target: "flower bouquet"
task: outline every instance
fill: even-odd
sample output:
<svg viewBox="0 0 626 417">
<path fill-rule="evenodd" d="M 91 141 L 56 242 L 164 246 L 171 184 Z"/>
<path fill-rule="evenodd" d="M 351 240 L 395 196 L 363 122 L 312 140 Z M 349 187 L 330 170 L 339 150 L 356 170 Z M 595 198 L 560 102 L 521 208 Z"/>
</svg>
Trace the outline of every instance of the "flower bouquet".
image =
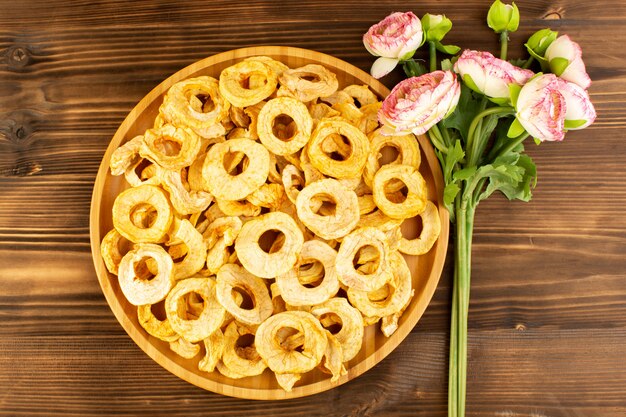
<svg viewBox="0 0 626 417">
<path fill-rule="evenodd" d="M 478 203 L 498 190 L 509 199 L 529 201 L 537 178 L 536 168 L 531 158 L 524 153 L 524 141 L 531 136 L 537 144 L 547 141 L 562 141 L 567 131 L 583 129 L 594 122 L 596 114 L 587 91 L 591 82 L 585 68 L 580 47 L 566 35 L 561 36 L 549 29 L 540 30 L 531 36 L 525 45 L 530 57 L 507 61 L 508 34 L 517 30 L 520 18 L 517 6 L 496 0 L 489 9 L 486 23 L 499 35 L 501 47 L 499 58 L 486 51 L 464 50 L 441 42 L 452 27 L 452 22 L 446 16 L 425 14 L 421 19 L 411 12 L 392 14 L 370 28 L 363 38 L 366 49 L 377 58 L 371 69 L 373 77 L 382 78 L 400 64 L 408 78 L 396 85 L 384 101 L 378 116 L 386 135 L 428 134 L 441 165 L 445 182 L 444 201 L 455 229 L 454 238 L 454 274 L 451 318 L 448 416 L 459 417 L 465 416 L 467 360 L 467 329 L 471 266 L 471 250 L 474 216 Z M 428 69 L 425 63 L 413 58 L 417 49 L 424 44 L 428 44 L 429 54 Z M 438 61 L 438 53 L 452 57 Z"/>
</svg>

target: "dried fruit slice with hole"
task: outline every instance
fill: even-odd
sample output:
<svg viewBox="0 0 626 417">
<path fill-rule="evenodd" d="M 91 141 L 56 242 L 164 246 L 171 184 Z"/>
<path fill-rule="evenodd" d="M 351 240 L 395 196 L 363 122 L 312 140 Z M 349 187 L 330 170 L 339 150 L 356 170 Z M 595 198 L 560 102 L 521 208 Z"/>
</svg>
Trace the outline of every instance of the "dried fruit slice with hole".
<svg viewBox="0 0 626 417">
<path fill-rule="evenodd" d="M 169 344 L 171 350 L 176 353 L 180 356 L 186 359 L 192 359 L 200 353 L 201 348 L 199 344 L 189 342 L 180 336 L 179 338 Z"/>
<path fill-rule="evenodd" d="M 314 167 L 324 174 L 336 178 L 353 178 L 361 175 L 365 163 L 370 150 L 369 140 L 365 134 L 346 120 L 339 118 L 321 120 L 311 135 L 311 139 L 307 147 L 309 158 Z M 327 155 L 323 150 L 323 144 L 329 135 L 339 135 L 346 140 L 349 147 L 350 152 L 348 156 L 340 155 L 336 152 Z"/>
<path fill-rule="evenodd" d="M 388 266 L 390 253 L 386 235 L 380 230 L 371 227 L 358 229 L 344 237 L 339 248 L 336 260 L 336 269 L 340 282 L 349 287 L 364 291 L 371 291 L 383 285 L 388 279 L 390 274 L 389 265 Z M 374 251 L 377 255 L 377 260 L 372 271 L 364 272 L 358 270 L 354 262 L 359 260 L 361 250 L 369 250 Z"/>
<path fill-rule="evenodd" d="M 202 236 L 193 226 L 188 220 L 184 219 L 176 222 L 176 228 L 173 234 L 173 238 L 183 242 L 187 249 L 187 253 L 183 260 L 174 264 L 173 279 L 180 280 L 192 276 L 202 269 L 206 261 L 207 248 Z"/>
<path fill-rule="evenodd" d="M 303 188 L 298 194 L 296 201 L 297 214 L 301 221 L 313 232 L 324 239 L 336 239 L 345 236 L 356 226 L 359 220 L 359 214 L 358 199 L 355 193 L 342 185 L 336 180 L 331 178 L 327 178 L 315 182 Z M 317 202 L 326 203 L 329 207 L 330 212 L 322 212 L 324 205 Z"/>
<path fill-rule="evenodd" d="M 235 139 L 216 144 L 209 149 L 202 171 L 206 186 L 210 193 L 218 199 L 227 200 L 241 200 L 257 189 L 266 182 L 269 172 L 270 160 L 269 153 L 264 146 L 250 139 Z M 225 157 L 229 154 L 233 154 L 241 152 L 247 157 L 248 164 L 241 173 L 233 175 L 225 168 Z"/>
<path fill-rule="evenodd" d="M 323 66 L 316 64 L 309 64 L 298 68 L 286 70 L 280 75 L 279 80 L 282 87 L 278 90 L 278 95 L 281 96 L 281 91 L 283 87 L 286 91 L 282 91 L 282 94 L 286 93 L 294 96 L 299 100 L 303 102 L 308 102 L 320 97 L 325 97 L 330 95 L 337 91 L 338 83 L 336 75 Z"/>
<path fill-rule="evenodd" d="M 165 308 L 168 319 L 172 328 L 186 340 L 193 343 L 203 340 L 220 327 L 224 319 L 225 312 L 224 308 L 220 305 L 215 296 L 215 282 L 209 278 L 187 278 L 176 283 L 175 287 L 171 290 L 167 296 L 165 304 Z M 181 317 L 181 313 L 184 313 L 189 307 L 189 298 L 188 294 L 196 293 L 202 300 L 202 308 L 199 316 L 194 318 Z"/>
<path fill-rule="evenodd" d="M 334 325 L 340 325 L 339 331 L 333 334 L 341 345 L 343 354 L 343 362 L 347 362 L 355 357 L 361 349 L 363 340 L 364 328 L 363 318 L 359 310 L 350 305 L 348 301 L 344 298 L 332 298 L 321 304 L 311 308 L 311 313 L 320 320 L 321 323 L 327 330 Z"/>
<path fill-rule="evenodd" d="M 138 244 L 136 249 L 129 251 L 122 259 L 119 266 L 118 275 L 118 280 L 120 288 L 128 301 L 135 306 L 157 303 L 165 298 L 172 287 L 173 280 L 172 276 L 173 262 L 168 253 L 161 247 L 154 244 L 147 243 L 143 244 Z M 151 272 L 147 264 L 147 260 L 153 260 L 157 270 Z"/>
<path fill-rule="evenodd" d="M 219 79 L 219 89 L 221 94 L 233 105 L 237 107 L 245 107 L 254 105 L 267 98 L 273 93 L 277 86 L 278 79 L 276 73 L 266 64 L 260 61 L 253 61 L 249 60 L 240 62 L 222 70 Z M 257 82 L 253 86 L 250 81 L 255 78 L 265 80 L 265 83 Z"/>
<path fill-rule="evenodd" d="M 320 363 L 325 352 L 328 343 L 325 331 L 317 319 L 309 313 L 301 311 L 287 311 L 272 316 L 262 323 L 257 330 L 255 338 L 255 344 L 258 352 L 271 370 L 277 373 L 293 373 L 297 374 L 307 372 L 312 369 Z M 281 343 L 282 339 L 278 337 L 279 332 L 290 329 L 295 333 L 302 333 L 302 346 L 292 346 L 287 350 Z"/>
<path fill-rule="evenodd" d="M 235 248 L 240 262 L 252 274 L 262 278 L 274 278 L 278 275 L 286 272 L 294 266 L 304 242 L 303 234 L 293 219 L 287 214 L 280 212 L 271 212 L 253 219 L 244 224 L 235 242 Z M 263 250 L 259 244 L 263 234 L 274 229 L 285 236 L 285 240 L 279 250 L 269 253 Z"/>
<path fill-rule="evenodd" d="M 201 76 L 181 81 L 175 84 L 168 90 L 161 108 L 163 118 L 178 126 L 187 126 L 200 136 L 208 138 L 224 135 L 224 128 L 220 123 L 227 118 L 230 104 L 220 93 L 217 80 L 208 76 Z"/>
<path fill-rule="evenodd" d="M 233 321 L 227 327 L 224 333 L 224 340 L 225 346 L 222 358 L 223 365 L 228 368 L 232 375 L 236 374 L 243 377 L 260 375 L 267 367 L 264 361 L 257 351 L 254 342 L 250 345 L 246 346 L 238 346 L 241 339 L 247 335 L 255 336 L 253 329 L 240 323 Z"/>
<path fill-rule="evenodd" d="M 293 98 L 287 97 L 280 97 L 271 100 L 266 103 L 260 111 L 257 123 L 257 129 L 260 140 L 270 152 L 279 155 L 289 155 L 297 152 L 309 141 L 313 126 L 313 121 L 306 106 L 301 102 Z M 283 136 L 277 136 L 274 131 L 279 120 L 284 120 L 286 128 Z"/>
<path fill-rule="evenodd" d="M 261 323 L 271 315 L 273 310 L 272 301 L 264 280 L 251 274 L 242 267 L 234 264 L 226 264 L 221 267 L 217 274 L 216 296 L 221 305 L 237 320 L 244 324 L 253 326 Z M 245 292 L 252 301 L 252 306 L 240 307 L 232 296 L 236 289 Z"/>
<path fill-rule="evenodd" d="M 112 229 L 106 234 L 101 243 L 101 255 L 108 271 L 113 274 L 117 275 L 118 273 L 119 264 L 124 255 L 131 249 L 131 242 L 120 234 L 116 229 Z"/>
<path fill-rule="evenodd" d="M 204 339 L 203 341 L 205 349 L 205 355 L 198 364 L 199 370 L 206 372 L 213 372 L 218 363 L 221 359 L 225 348 L 225 344 L 224 335 L 221 329 L 216 329 L 209 337 Z"/>
<path fill-rule="evenodd" d="M 113 223 L 116 230 L 127 239 L 136 243 L 141 243 L 160 242 L 169 230 L 173 217 L 172 209 L 166 194 L 161 188 L 151 185 L 142 185 L 142 186 L 131 188 L 124 191 L 117 196 L 113 205 Z M 133 213 L 138 210 L 157 211 L 151 224 L 134 224 L 132 220 Z"/>
<path fill-rule="evenodd" d="M 400 136 L 386 136 L 380 133 L 380 128 L 369 135 L 370 143 L 370 152 L 368 156 L 363 175 L 365 183 L 371 187 L 374 176 L 381 167 L 381 158 L 384 165 L 402 164 L 412 166 L 416 169 L 420 168 L 421 158 L 419 145 L 415 136 L 411 134 Z M 394 156 L 391 152 L 385 152 L 386 147 L 397 152 L 395 159 L 391 160 Z"/>
<path fill-rule="evenodd" d="M 163 320 L 159 320 L 152 312 L 152 304 L 138 306 L 137 312 L 139 324 L 147 331 L 147 333 L 161 340 L 168 342 L 172 342 L 176 340 L 180 337 L 171 327 L 167 318 Z"/>
<path fill-rule="evenodd" d="M 427 201 L 424 211 L 419 214 L 422 222 L 422 231 L 418 237 L 410 240 L 402 237 L 399 242 L 399 248 L 400 252 L 411 255 L 419 255 L 427 253 L 432 247 L 438 238 L 441 231 L 441 223 L 437 207 L 431 201 Z"/>
<path fill-rule="evenodd" d="M 427 200 L 427 192 L 426 183 L 423 177 L 413 166 L 405 165 L 387 165 L 380 168 L 375 174 L 372 185 L 374 201 L 381 211 L 390 218 L 403 219 L 413 217 L 419 214 L 425 209 Z M 401 195 L 400 191 L 396 192 L 395 198 L 391 198 L 387 193 L 387 185 L 398 179 L 407 187 L 407 196 Z"/>
<path fill-rule="evenodd" d="M 144 143 L 138 153 L 143 157 L 152 161 L 165 169 L 177 170 L 191 165 L 200 152 L 201 146 L 201 138 L 193 131 L 185 127 L 177 127 L 170 124 L 166 124 L 160 128 L 154 129 L 148 129 L 144 134 Z"/>
</svg>

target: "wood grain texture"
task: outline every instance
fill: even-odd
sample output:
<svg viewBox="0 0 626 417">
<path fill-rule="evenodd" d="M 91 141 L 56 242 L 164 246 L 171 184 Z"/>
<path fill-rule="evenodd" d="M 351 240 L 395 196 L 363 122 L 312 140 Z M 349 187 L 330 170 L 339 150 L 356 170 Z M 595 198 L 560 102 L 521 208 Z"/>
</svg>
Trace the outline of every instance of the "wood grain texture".
<svg viewBox="0 0 626 417">
<path fill-rule="evenodd" d="M 497 40 L 483 22 L 490 0 L 465 2 L 424 0 L 418 3 L 369 1 L 315 2 L 256 1 L 238 2 L 196 0 L 183 2 L 61 1 L 0 1 L 0 334 L 0 415 L 146 415 L 409 416 L 445 416 L 451 267 L 450 259 L 431 305 L 411 335 L 391 356 L 357 379 L 341 387 L 313 397 L 278 403 L 237 400 L 203 391 L 169 374 L 137 348 L 114 318 L 99 289 L 89 250 L 89 201 L 98 166 L 111 137 L 130 109 L 159 82 L 188 64 L 218 52 L 253 45 L 280 44 L 320 50 L 367 70 L 374 59 L 362 48 L 361 37 L 368 27 L 392 11 L 412 9 L 416 14 L 445 13 L 455 24 L 447 40 L 465 47 L 497 51 Z M 475 225 L 469 343 L 468 416 L 616 417 L 626 415 L 626 219 L 622 213 L 626 202 L 626 69 L 623 49 L 626 42 L 626 0 L 592 2 L 529 0 L 518 3 L 523 18 L 519 31 L 511 35 L 511 57 L 523 56 L 521 43 L 535 30 L 548 26 L 572 36 L 583 48 L 587 69 L 594 82 L 590 91 L 600 118 L 590 129 L 570 133 L 563 144 L 527 145 L 539 168 L 539 182 L 531 203 L 511 203 L 496 195 L 480 205 Z M 389 88 L 401 77 L 397 74 L 383 81 Z"/>
</svg>

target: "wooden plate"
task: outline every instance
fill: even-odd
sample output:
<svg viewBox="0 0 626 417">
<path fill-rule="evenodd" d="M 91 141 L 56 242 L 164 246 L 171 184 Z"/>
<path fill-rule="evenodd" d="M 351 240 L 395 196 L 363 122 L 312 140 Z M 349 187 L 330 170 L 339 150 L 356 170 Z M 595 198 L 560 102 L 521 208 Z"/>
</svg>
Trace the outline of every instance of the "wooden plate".
<svg viewBox="0 0 626 417">
<path fill-rule="evenodd" d="M 382 99 L 390 92 L 387 88 L 368 74 L 353 66 L 334 57 L 313 51 L 289 47 L 269 46 L 245 48 L 221 53 L 197 62 L 179 71 L 161 83 L 142 99 L 128 115 L 113 137 L 104 156 L 97 175 L 92 198 L 90 217 L 90 233 L 92 253 L 98 278 L 104 294 L 114 314 L 122 326 L 139 347 L 164 368 L 183 379 L 202 388 L 218 393 L 241 398 L 271 400 L 293 398 L 315 394 L 340 385 L 360 375 L 382 360 L 399 345 L 417 323 L 431 299 L 437 285 L 443 266 L 447 248 L 449 225 L 448 212 L 443 208 L 442 195 L 444 185 L 439 165 L 429 141 L 424 137 L 419 137 L 422 153 L 421 172 L 429 185 L 429 198 L 438 204 L 442 227 L 441 236 L 428 254 L 417 257 L 406 257 L 412 271 L 415 295 L 400 321 L 399 328 L 389 339 L 382 334 L 377 325 L 366 328 L 362 349 L 358 355 L 347 364 L 348 374 L 331 384 L 329 376 L 316 370 L 307 373 L 296 385 L 291 392 L 285 392 L 278 386 L 272 373 L 268 369 L 263 375 L 235 380 L 223 376 L 216 372 L 210 374 L 199 371 L 197 367 L 201 354 L 192 360 L 182 359 L 171 351 L 168 344 L 148 335 L 137 322 L 136 307 L 127 302 L 118 285 L 117 277 L 108 273 L 100 254 L 100 243 L 105 234 L 112 229 L 112 207 L 115 197 L 127 186 L 123 178 L 110 175 L 109 164 L 113 151 L 123 143 L 151 127 L 156 116 L 164 94 L 174 83 L 187 78 L 202 75 L 209 75 L 217 78 L 223 69 L 249 56 L 266 55 L 283 62 L 292 68 L 312 63 L 322 64 L 336 74 L 341 88 L 351 84 L 368 84 Z M 417 221 L 402 226 L 416 232 Z"/>
</svg>

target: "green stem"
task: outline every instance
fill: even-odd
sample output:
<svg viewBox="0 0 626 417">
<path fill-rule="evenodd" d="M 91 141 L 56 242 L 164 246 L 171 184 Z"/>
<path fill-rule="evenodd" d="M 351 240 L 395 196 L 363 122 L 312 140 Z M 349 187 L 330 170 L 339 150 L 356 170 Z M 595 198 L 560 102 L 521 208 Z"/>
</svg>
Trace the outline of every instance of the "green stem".
<svg viewBox="0 0 626 417">
<path fill-rule="evenodd" d="M 455 203 L 456 222 L 455 259 L 455 265 L 453 289 L 451 330 L 450 343 L 449 392 L 448 417 L 465 417 L 466 380 L 467 376 L 467 328 L 469 301 L 469 294 L 471 270 L 471 249 L 474 213 L 474 207 L 467 195 L 457 196 Z"/>
<path fill-rule="evenodd" d="M 408 59 L 410 60 L 403 61 L 403 69 L 407 77 L 413 77 L 422 75 L 422 72 L 419 65 L 412 59 Z"/>
<path fill-rule="evenodd" d="M 535 59 L 533 56 L 530 56 L 527 60 L 522 67 L 523 69 L 527 69 L 531 66 Z"/>
<path fill-rule="evenodd" d="M 435 42 L 430 41 L 432 42 L 429 42 L 429 46 L 430 66 L 430 72 L 436 71 L 437 67 L 437 55 Z"/>
<path fill-rule="evenodd" d="M 508 31 L 504 31 L 500 33 L 500 40 L 501 46 L 500 55 L 500 59 L 505 60 L 507 59 L 508 45 Z"/>
<path fill-rule="evenodd" d="M 498 157 L 504 155 L 512 150 L 520 144 L 527 138 L 530 136 L 529 133 L 525 132 L 515 138 L 514 138 L 510 141 L 503 147 L 499 150 L 497 152 L 493 159 L 490 158 L 490 160 L 494 160 Z"/>
<path fill-rule="evenodd" d="M 431 141 L 437 150 L 444 154 L 447 154 L 448 152 L 447 146 L 445 145 L 442 137 L 440 132 L 437 130 L 436 126 L 433 126 L 428 132 L 429 137 Z"/>
<path fill-rule="evenodd" d="M 514 114 L 515 110 L 511 107 L 502 107 L 498 106 L 496 107 L 492 107 L 484 110 L 474 117 L 468 129 L 467 144 L 466 148 L 467 150 L 466 156 L 468 162 L 467 166 L 475 166 L 479 156 L 476 151 L 480 145 L 478 139 L 481 135 L 480 129 L 477 129 L 483 118 L 488 116 L 497 114 L 499 115 Z"/>
</svg>

